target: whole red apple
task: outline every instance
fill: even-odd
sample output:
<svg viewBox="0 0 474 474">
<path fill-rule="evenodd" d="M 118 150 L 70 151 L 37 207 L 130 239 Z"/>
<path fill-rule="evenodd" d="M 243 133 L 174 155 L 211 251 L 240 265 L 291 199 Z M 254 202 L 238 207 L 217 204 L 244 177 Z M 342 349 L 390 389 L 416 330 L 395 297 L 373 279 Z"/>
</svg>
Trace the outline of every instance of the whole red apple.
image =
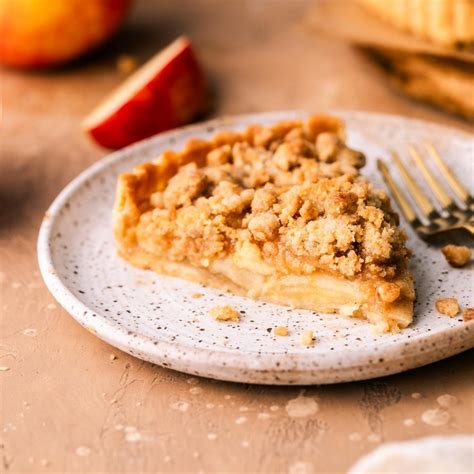
<svg viewBox="0 0 474 474">
<path fill-rule="evenodd" d="M 72 60 L 98 46 L 114 34 L 124 19 L 132 0 L 0 0 L 0 63 L 14 67 L 31 68 L 52 66 Z"/>
</svg>

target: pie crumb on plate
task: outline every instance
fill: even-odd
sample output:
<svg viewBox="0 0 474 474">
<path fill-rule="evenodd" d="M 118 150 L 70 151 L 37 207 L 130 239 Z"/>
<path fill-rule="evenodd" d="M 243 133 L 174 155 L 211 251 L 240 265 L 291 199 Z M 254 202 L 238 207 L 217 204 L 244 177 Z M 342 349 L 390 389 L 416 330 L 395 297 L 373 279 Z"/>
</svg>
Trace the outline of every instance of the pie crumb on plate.
<svg viewBox="0 0 474 474">
<path fill-rule="evenodd" d="M 310 346 L 314 344 L 315 340 L 315 338 L 312 330 L 306 330 L 302 336 L 301 339 L 301 344 L 304 346 Z"/>
<path fill-rule="evenodd" d="M 468 321 L 473 321 L 474 319 L 474 308 L 465 308 L 463 312 L 463 320 L 467 322 Z"/>
<path fill-rule="evenodd" d="M 442 252 L 449 264 L 453 267 L 462 267 L 466 265 L 470 261 L 471 257 L 471 249 L 465 246 L 447 245 L 442 248 Z"/>
<path fill-rule="evenodd" d="M 460 307 L 458 302 L 456 298 L 441 298 L 436 301 L 436 308 L 439 313 L 452 317 L 456 316 L 460 311 Z"/>
<path fill-rule="evenodd" d="M 238 322 L 240 319 L 240 313 L 229 305 L 224 306 L 219 306 L 213 307 L 210 311 L 211 316 L 218 321 L 234 321 Z"/>
<path fill-rule="evenodd" d="M 279 326 L 274 329 L 274 334 L 277 336 L 287 336 L 288 334 L 288 327 L 284 326 Z"/>
</svg>

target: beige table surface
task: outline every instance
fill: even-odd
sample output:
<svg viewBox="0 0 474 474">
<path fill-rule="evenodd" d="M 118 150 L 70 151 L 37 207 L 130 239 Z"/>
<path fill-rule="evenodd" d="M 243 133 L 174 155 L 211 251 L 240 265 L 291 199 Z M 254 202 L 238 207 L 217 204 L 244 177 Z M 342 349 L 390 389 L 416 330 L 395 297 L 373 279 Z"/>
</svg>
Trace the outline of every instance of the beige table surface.
<svg viewBox="0 0 474 474">
<path fill-rule="evenodd" d="M 0 71 L 3 104 L 0 168 L 0 367 L 1 407 L 0 430 L 0 472 L 287 472 L 294 473 L 343 472 L 357 459 L 384 441 L 409 439 L 427 435 L 467 433 L 473 429 L 474 364 L 472 351 L 430 366 L 399 375 L 366 382 L 299 389 L 241 385 L 194 378 L 139 361 L 103 343 L 81 327 L 57 305 L 44 286 L 37 270 L 35 243 L 43 213 L 59 191 L 82 170 L 106 154 L 82 135 L 78 123 L 103 95 L 123 79 L 114 68 L 118 53 L 131 52 L 143 60 L 183 31 L 191 36 L 218 91 L 214 115 L 297 108 L 313 111 L 335 107 L 397 113 L 469 129 L 466 124 L 397 95 L 391 91 L 361 53 L 344 44 L 310 34 L 301 26 L 307 2 L 293 0 L 213 1 L 194 0 L 144 1 L 138 2 L 125 31 L 102 52 L 74 66 L 53 73 L 34 74 Z M 424 411 L 437 408 L 437 397 L 446 393 L 457 397 L 458 403 L 449 410 L 451 421 L 438 427 L 421 420 Z M 286 410 L 288 402 L 300 395 L 314 399 L 320 410 L 296 419 Z"/>
</svg>

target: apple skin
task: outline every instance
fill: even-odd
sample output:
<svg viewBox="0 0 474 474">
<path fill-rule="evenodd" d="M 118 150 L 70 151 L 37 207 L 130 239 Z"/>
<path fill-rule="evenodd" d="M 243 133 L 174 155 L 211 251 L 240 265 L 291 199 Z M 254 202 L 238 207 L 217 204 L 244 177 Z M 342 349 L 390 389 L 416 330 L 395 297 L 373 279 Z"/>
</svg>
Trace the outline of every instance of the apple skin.
<svg viewBox="0 0 474 474">
<path fill-rule="evenodd" d="M 0 0 L 0 64 L 21 68 L 42 68 L 61 64 L 74 59 L 88 52 L 101 44 L 114 34 L 123 21 L 128 11 L 131 0 Z"/>
<path fill-rule="evenodd" d="M 84 122 L 84 129 L 101 145 L 107 148 L 117 149 L 164 131 L 183 125 L 191 121 L 203 108 L 206 102 L 207 94 L 206 80 L 188 39 L 182 38 L 175 41 L 182 41 L 183 45 L 179 52 L 160 68 L 152 78 L 138 90 L 132 93 L 128 100 L 102 121 L 95 124 L 88 123 L 88 118 Z"/>
</svg>

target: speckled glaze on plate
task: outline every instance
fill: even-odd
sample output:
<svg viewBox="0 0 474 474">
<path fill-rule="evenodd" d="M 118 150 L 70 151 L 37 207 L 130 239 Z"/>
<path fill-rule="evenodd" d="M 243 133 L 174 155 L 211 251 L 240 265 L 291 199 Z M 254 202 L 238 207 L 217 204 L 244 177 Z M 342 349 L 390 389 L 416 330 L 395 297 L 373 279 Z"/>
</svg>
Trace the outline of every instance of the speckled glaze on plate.
<svg viewBox="0 0 474 474">
<path fill-rule="evenodd" d="M 303 118 L 308 114 L 292 111 L 224 118 L 162 134 L 115 153 L 92 166 L 70 183 L 60 194 L 47 212 L 39 233 L 38 254 L 41 272 L 50 291 L 62 306 L 83 326 L 105 341 L 139 358 L 186 373 L 230 381 L 267 384 L 324 384 L 365 379 L 396 373 L 448 357 L 474 346 L 474 323 L 464 323 L 461 317 L 451 318 L 437 314 L 434 308 L 435 298 L 443 296 L 456 296 L 462 307 L 472 306 L 472 269 L 450 269 L 439 251 L 420 241 L 409 229 L 409 247 L 413 250 L 412 269 L 415 278 L 418 298 L 415 308 L 415 323 L 398 334 L 375 335 L 367 323 L 338 316 L 293 309 L 226 294 L 176 278 L 162 276 L 135 268 L 116 256 L 111 220 L 117 175 L 140 163 L 155 159 L 164 149 L 179 149 L 190 137 L 208 138 L 221 129 L 240 129 L 251 123 L 269 124 L 287 118 Z M 401 117 L 359 112 L 333 112 L 346 122 L 349 144 L 367 154 L 368 163 L 362 172 L 380 187 L 384 187 L 375 167 L 375 157 L 386 157 L 389 149 L 406 150 L 406 144 L 428 139 L 433 142 L 460 177 L 473 176 L 473 138 L 466 134 L 433 124 Z M 215 322 L 208 314 L 210 307 L 229 303 L 242 313 L 240 323 Z M 312 329 L 318 342 L 312 347 L 300 346 L 300 336 L 307 329 Z M 270 328 L 287 325 L 290 332 L 288 337 L 274 337 Z M 193 299 L 192 293 L 203 293 L 203 298 Z"/>
</svg>

